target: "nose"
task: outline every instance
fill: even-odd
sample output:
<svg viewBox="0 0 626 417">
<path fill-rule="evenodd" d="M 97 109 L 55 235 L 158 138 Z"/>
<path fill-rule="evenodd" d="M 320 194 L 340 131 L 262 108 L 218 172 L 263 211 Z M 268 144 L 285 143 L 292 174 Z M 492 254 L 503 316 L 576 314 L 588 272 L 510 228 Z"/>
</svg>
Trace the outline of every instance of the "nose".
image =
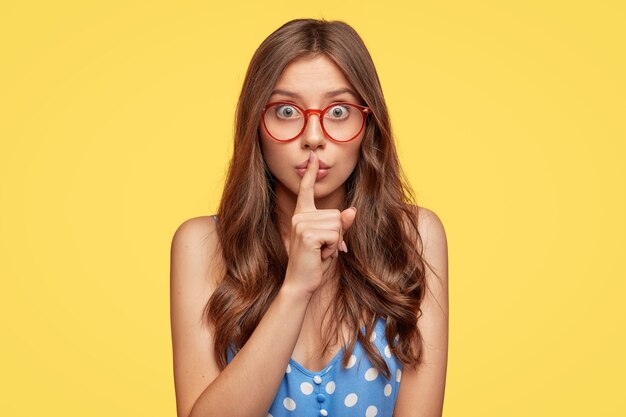
<svg viewBox="0 0 626 417">
<path fill-rule="evenodd" d="M 314 113 L 309 115 L 306 125 L 305 130 L 302 134 L 300 138 L 303 145 L 309 145 L 310 149 L 315 149 L 319 146 L 323 144 L 326 140 L 321 124 L 321 114 Z"/>
</svg>

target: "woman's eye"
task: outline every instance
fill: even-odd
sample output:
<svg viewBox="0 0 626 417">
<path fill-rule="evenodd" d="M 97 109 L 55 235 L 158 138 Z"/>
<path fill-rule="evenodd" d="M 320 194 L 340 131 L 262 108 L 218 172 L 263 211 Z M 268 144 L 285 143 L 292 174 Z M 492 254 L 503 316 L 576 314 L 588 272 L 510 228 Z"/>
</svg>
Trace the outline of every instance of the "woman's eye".
<svg viewBox="0 0 626 417">
<path fill-rule="evenodd" d="M 330 109 L 329 108 L 328 115 L 331 117 L 337 119 L 342 119 L 347 117 L 349 112 L 348 106 L 344 106 L 338 105 Z"/>
<path fill-rule="evenodd" d="M 296 108 L 290 105 L 282 105 L 278 107 L 277 112 L 279 117 L 284 118 L 291 118 L 295 116 L 299 113 Z"/>
</svg>

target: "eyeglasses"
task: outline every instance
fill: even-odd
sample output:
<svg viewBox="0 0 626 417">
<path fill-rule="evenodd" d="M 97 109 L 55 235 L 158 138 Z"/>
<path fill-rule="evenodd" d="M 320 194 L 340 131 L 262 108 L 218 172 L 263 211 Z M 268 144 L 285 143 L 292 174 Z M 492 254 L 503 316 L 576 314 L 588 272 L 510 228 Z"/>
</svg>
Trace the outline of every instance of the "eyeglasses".
<svg viewBox="0 0 626 417">
<path fill-rule="evenodd" d="M 311 109 L 305 110 L 294 103 L 286 101 L 268 103 L 263 109 L 262 120 L 265 129 L 273 139 L 282 142 L 288 142 L 297 138 L 304 132 L 310 115 L 317 114 L 320 118 L 320 122 L 325 135 L 335 142 L 344 143 L 355 139 L 363 130 L 367 117 L 371 112 L 371 108 L 351 103 L 343 102 L 333 103 L 323 109 Z"/>
</svg>

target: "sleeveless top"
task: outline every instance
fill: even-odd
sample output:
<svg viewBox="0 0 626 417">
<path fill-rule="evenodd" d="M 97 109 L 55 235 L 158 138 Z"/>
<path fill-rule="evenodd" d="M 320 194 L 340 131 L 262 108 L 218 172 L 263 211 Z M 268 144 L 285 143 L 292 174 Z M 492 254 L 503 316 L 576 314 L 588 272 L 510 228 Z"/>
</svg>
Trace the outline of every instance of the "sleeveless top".
<svg viewBox="0 0 626 417">
<path fill-rule="evenodd" d="M 315 372 L 306 368 L 291 358 L 288 364 L 276 395 L 266 417 L 319 417 L 337 416 L 346 417 L 392 417 L 401 380 L 403 365 L 392 353 L 385 337 L 386 319 L 380 316 L 375 325 L 370 340 L 378 351 L 390 370 L 390 378 L 386 379 L 373 365 L 368 358 L 362 345 L 358 339 L 346 367 L 341 366 L 346 348 L 341 349 L 321 371 Z M 232 345 L 227 349 L 227 363 L 230 363 L 237 353 Z M 398 341 L 398 334 L 393 340 L 394 346 Z M 365 326 L 363 326 L 360 333 L 365 334 Z M 216 221 L 218 217 L 212 216 Z"/>
</svg>

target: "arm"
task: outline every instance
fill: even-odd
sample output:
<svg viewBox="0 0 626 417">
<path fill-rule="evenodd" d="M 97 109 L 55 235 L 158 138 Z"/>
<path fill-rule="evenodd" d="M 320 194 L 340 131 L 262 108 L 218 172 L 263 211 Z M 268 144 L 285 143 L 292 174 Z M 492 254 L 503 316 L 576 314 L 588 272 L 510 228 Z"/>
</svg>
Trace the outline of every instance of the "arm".
<svg viewBox="0 0 626 417">
<path fill-rule="evenodd" d="M 206 216 L 187 220 L 179 227 L 173 238 L 171 250 L 171 272 L 170 281 L 172 341 L 173 345 L 175 386 L 178 417 L 249 416 L 265 417 L 273 401 L 298 338 L 308 303 L 310 298 L 284 285 L 250 338 L 224 370 L 220 374 L 213 352 L 213 328 L 207 328 L 201 321 L 202 310 L 216 286 L 219 268 L 215 265 L 217 242 L 214 221 Z"/>
<path fill-rule="evenodd" d="M 426 271 L 426 279 L 428 288 L 421 307 L 423 314 L 418 321 L 418 326 L 422 334 L 424 342 L 424 363 L 415 370 L 404 367 L 393 416 L 398 417 L 442 417 L 447 365 L 448 337 L 448 267 L 447 242 L 445 233 L 442 223 L 435 213 L 420 206 L 418 228 L 423 239 L 424 249 L 423 255 L 426 260 L 433 268 L 437 276 L 427 266 Z"/>
</svg>

